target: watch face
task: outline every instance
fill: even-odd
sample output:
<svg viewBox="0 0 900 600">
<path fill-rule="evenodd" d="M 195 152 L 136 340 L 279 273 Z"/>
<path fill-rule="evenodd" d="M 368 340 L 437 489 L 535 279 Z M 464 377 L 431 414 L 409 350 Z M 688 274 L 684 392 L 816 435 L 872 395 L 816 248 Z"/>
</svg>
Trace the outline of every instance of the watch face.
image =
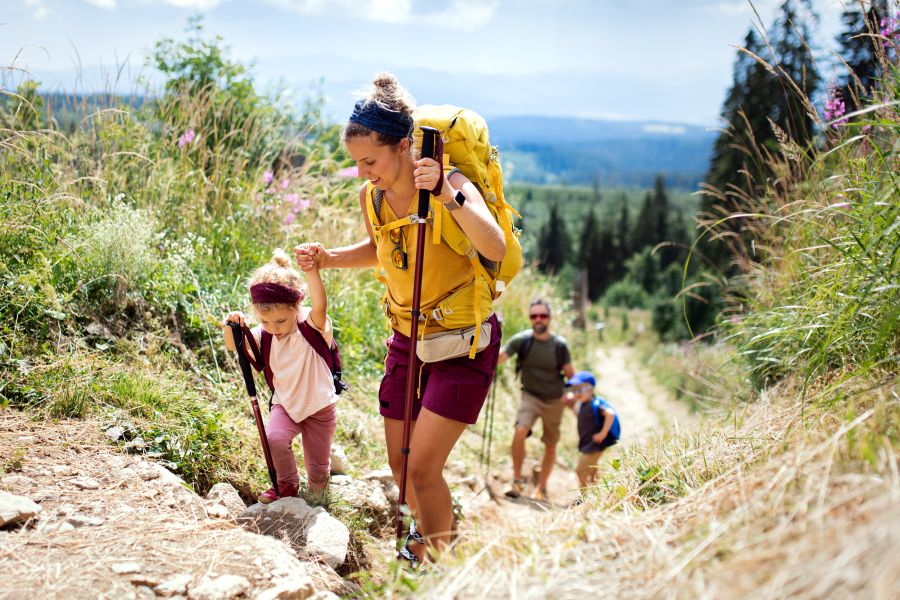
<svg viewBox="0 0 900 600">
<path fill-rule="evenodd" d="M 457 204 L 461 207 L 464 203 L 466 198 L 462 191 L 457 191 L 455 196 L 454 199 Z"/>
</svg>

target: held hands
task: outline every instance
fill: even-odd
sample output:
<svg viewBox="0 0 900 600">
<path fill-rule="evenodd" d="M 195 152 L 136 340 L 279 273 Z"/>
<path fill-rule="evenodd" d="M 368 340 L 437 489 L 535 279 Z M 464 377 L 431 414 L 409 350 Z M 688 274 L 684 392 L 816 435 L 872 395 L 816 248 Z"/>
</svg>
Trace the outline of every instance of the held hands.
<svg viewBox="0 0 900 600">
<path fill-rule="evenodd" d="M 603 441 L 606 437 L 606 435 L 601 432 L 596 432 L 592 437 L 592 441 L 595 443 L 599 444 L 603 442 Z"/>
<path fill-rule="evenodd" d="M 323 245 L 317 242 L 311 243 L 301 243 L 294 248 L 295 259 L 300 269 L 305 272 L 309 272 L 314 270 L 318 270 L 324 267 L 326 255 L 326 251 Z"/>
</svg>

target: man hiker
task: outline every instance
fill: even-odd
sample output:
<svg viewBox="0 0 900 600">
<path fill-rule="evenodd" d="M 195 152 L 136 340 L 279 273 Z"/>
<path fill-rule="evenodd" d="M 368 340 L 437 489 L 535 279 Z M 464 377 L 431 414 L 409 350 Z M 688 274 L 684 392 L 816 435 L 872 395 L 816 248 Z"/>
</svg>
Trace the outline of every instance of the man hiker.
<svg viewBox="0 0 900 600">
<path fill-rule="evenodd" d="M 556 447 L 560 437 L 560 424 L 565 406 L 562 402 L 565 380 L 575 374 L 569 350 L 564 339 L 550 332 L 551 306 L 546 300 L 538 299 L 531 302 L 529 309 L 531 329 L 515 334 L 500 351 L 499 360 L 501 364 L 514 355 L 517 359 L 516 371 L 521 374 L 521 401 L 517 412 L 512 449 L 514 479 L 511 489 L 505 494 L 509 497 L 516 498 L 522 495 L 527 481 L 522 475 L 522 468 L 526 453 L 525 440 L 532 432 L 532 427 L 539 417 L 542 422 L 542 441 L 545 447 L 535 499 L 547 500 L 547 483 L 556 458 Z"/>
</svg>

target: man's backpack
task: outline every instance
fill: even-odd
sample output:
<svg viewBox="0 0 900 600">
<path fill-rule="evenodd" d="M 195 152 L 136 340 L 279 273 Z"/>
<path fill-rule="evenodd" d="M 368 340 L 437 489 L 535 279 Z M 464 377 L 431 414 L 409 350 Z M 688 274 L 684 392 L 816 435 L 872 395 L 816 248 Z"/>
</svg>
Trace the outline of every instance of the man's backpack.
<svg viewBox="0 0 900 600">
<path fill-rule="evenodd" d="M 445 206 L 432 196 L 430 214 L 433 227 L 432 243 L 439 244 L 442 238 L 455 252 L 468 258 L 472 266 L 474 275 L 472 283 L 456 291 L 438 304 L 428 316 L 447 329 L 457 329 L 482 323 L 490 314 L 492 302 L 499 297 L 522 267 L 522 250 L 518 239 L 521 233 L 513 226 L 513 217 L 521 215 L 505 201 L 498 148 L 490 144 L 488 128 L 484 119 L 474 111 L 449 105 L 423 105 L 414 112 L 416 144 L 421 147 L 421 126 L 429 126 L 438 130 L 443 141 L 443 160 L 445 168 L 452 167 L 460 170 L 479 190 L 490 212 L 504 233 L 506 252 L 502 262 L 490 261 L 479 255 Z M 368 190 L 368 209 L 369 219 L 376 237 L 387 234 L 392 230 L 412 223 L 412 219 L 408 216 L 386 224 L 381 223 L 379 215 L 384 196 L 370 183 Z M 480 330 L 476 330 L 469 357 L 475 357 Z"/>
<path fill-rule="evenodd" d="M 298 329 L 306 340 L 325 362 L 331 372 L 336 395 L 348 389 L 349 385 L 342 380 L 342 368 L 339 351 L 336 341 L 333 340 L 330 348 L 321 333 L 306 322 L 298 322 Z M 263 329 L 261 333 L 260 348 L 256 344 L 255 339 L 249 329 L 244 327 L 244 333 L 253 355 L 250 362 L 257 371 L 263 371 L 268 386 L 274 394 L 274 376 L 269 363 L 273 335 Z"/>
<path fill-rule="evenodd" d="M 527 336 L 523 341 L 518 350 L 515 371 L 517 375 L 521 372 L 523 365 L 525 359 L 530 352 L 534 342 L 533 334 Z M 565 363 L 566 347 L 564 341 L 553 335 L 557 365 L 556 363 L 556 368 L 562 378 L 562 371 Z"/>
</svg>

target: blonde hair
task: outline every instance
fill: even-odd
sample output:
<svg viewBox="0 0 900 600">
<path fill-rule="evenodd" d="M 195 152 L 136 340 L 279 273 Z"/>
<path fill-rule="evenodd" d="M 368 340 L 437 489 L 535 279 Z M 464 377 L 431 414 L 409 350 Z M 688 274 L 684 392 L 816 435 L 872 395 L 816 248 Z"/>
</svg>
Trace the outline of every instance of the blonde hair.
<svg viewBox="0 0 900 600">
<path fill-rule="evenodd" d="M 385 72 L 374 75 L 371 88 L 365 93 L 359 95 L 368 102 L 374 102 L 385 108 L 412 116 L 415 106 L 415 100 L 407 90 L 401 86 L 393 74 Z M 342 140 L 345 144 L 349 139 L 359 136 L 367 136 L 374 133 L 378 142 L 384 145 L 398 145 L 403 138 L 391 136 L 376 132 L 358 123 L 347 123 L 342 132 Z M 411 133 L 409 138 L 412 142 Z"/>
<path fill-rule="evenodd" d="M 301 303 L 306 294 L 303 288 L 303 279 L 300 273 L 292 267 L 290 258 L 282 248 L 276 248 L 273 252 L 271 261 L 256 270 L 248 282 L 248 289 L 258 283 L 275 283 L 296 290 L 301 296 L 297 304 Z M 258 303 L 253 305 L 260 310 L 269 310 L 276 306 L 283 306 L 287 304 Z"/>
</svg>

